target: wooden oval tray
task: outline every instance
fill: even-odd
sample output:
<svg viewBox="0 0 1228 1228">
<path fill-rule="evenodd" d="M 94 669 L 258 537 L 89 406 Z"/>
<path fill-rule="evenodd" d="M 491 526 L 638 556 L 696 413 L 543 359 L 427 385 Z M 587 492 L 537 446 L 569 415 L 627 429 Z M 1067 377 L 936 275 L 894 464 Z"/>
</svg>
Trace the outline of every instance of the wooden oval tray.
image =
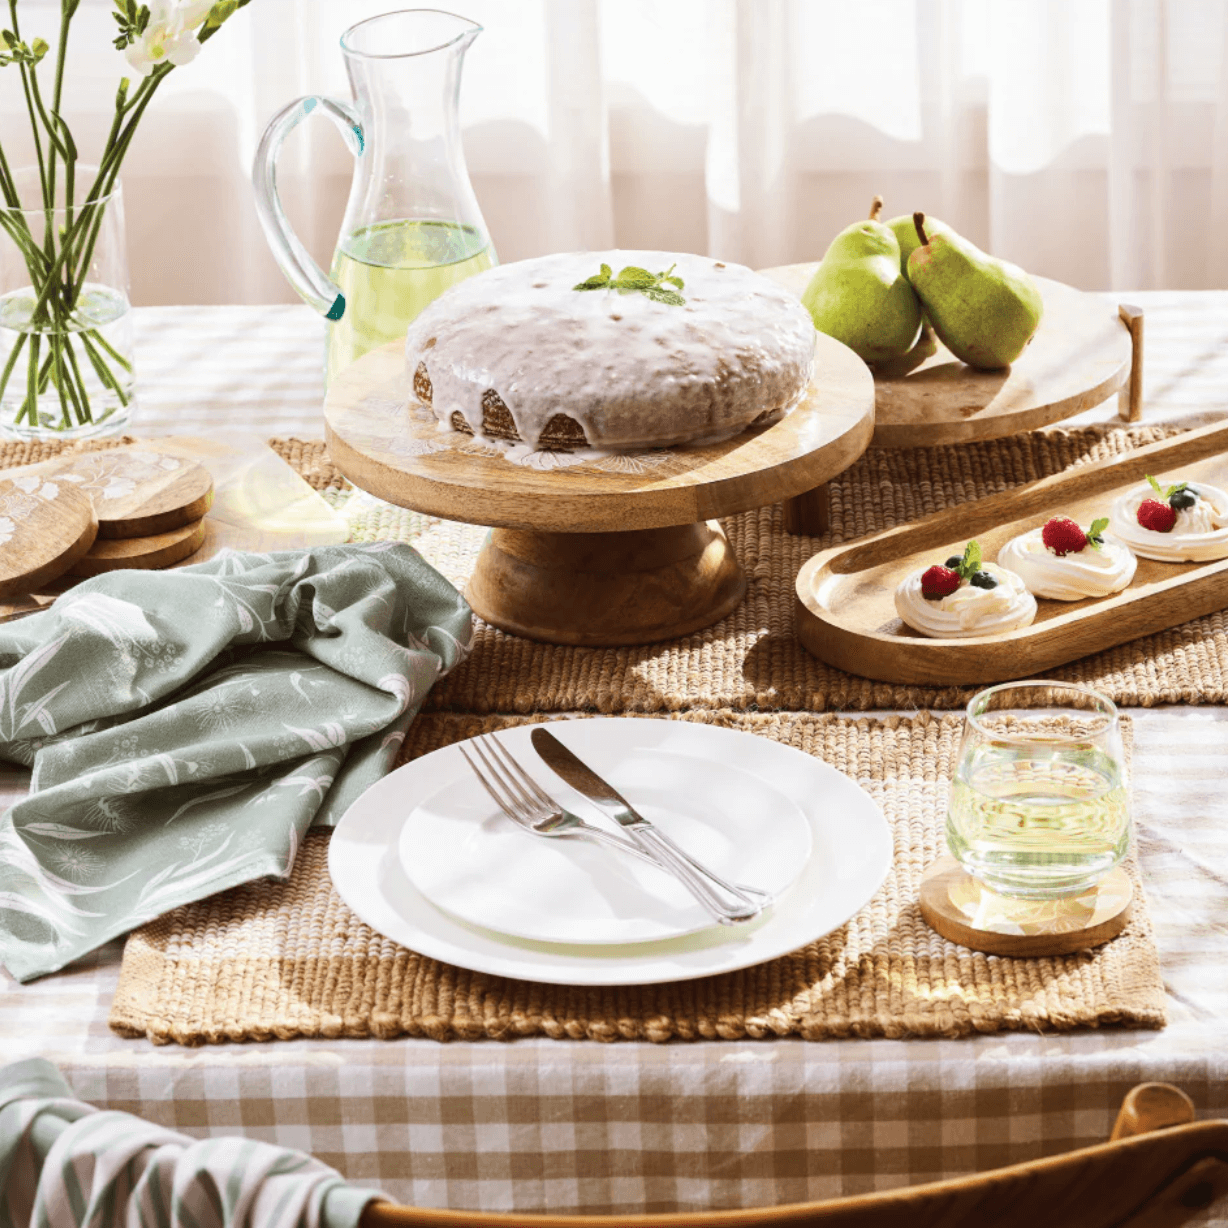
<svg viewBox="0 0 1228 1228">
<path fill-rule="evenodd" d="M 891 376 L 875 371 L 876 423 L 872 447 L 928 446 L 991 439 L 1038 428 L 1093 408 L 1121 390 L 1127 390 L 1121 416 L 1136 421 L 1141 415 L 1142 375 L 1142 312 L 1136 308 L 1116 305 L 1104 295 L 1083 292 L 1058 282 L 1037 277 L 1046 308 L 1034 338 L 1013 365 L 1001 371 L 982 371 L 964 365 L 937 341 L 935 354 L 906 374 Z M 765 275 L 800 296 L 818 264 L 808 263 L 763 270 Z"/>
<path fill-rule="evenodd" d="M 1132 585 L 1110 597 L 1069 602 L 1040 599 L 1034 624 L 1014 632 L 954 640 L 929 639 L 905 626 L 895 612 L 893 591 L 907 575 L 961 551 L 966 541 L 976 538 L 989 562 L 1009 539 L 1057 515 L 1069 515 L 1083 525 L 1108 513 L 1115 499 L 1150 473 L 1161 481 L 1200 480 L 1228 486 L 1228 422 L 1196 430 L 1107 461 L 1079 467 L 1014 490 L 984 498 L 813 556 L 800 570 L 796 583 L 796 629 L 802 644 L 823 661 L 854 674 L 890 682 L 947 685 L 986 683 L 1029 677 L 1072 660 L 1187 621 L 1228 606 L 1228 559 L 1202 563 L 1163 563 L 1140 558 Z"/>
</svg>

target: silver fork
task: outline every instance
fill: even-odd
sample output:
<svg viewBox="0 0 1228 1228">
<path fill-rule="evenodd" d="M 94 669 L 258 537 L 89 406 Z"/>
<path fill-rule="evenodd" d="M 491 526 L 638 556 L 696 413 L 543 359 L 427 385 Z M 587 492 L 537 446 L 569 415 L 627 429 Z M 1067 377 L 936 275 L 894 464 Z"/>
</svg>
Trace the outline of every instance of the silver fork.
<svg viewBox="0 0 1228 1228">
<path fill-rule="evenodd" d="M 561 806 L 545 792 L 501 743 L 490 734 L 472 740 L 471 745 L 485 767 L 484 772 L 462 745 L 459 749 L 478 779 L 501 811 L 520 826 L 542 836 L 584 835 L 633 855 L 673 875 L 719 923 L 727 925 L 751 920 L 762 911 L 762 905 L 729 905 L 696 873 L 684 863 L 666 864 L 621 837 L 589 823 Z M 490 745 L 491 754 L 487 754 L 485 743 Z"/>
</svg>

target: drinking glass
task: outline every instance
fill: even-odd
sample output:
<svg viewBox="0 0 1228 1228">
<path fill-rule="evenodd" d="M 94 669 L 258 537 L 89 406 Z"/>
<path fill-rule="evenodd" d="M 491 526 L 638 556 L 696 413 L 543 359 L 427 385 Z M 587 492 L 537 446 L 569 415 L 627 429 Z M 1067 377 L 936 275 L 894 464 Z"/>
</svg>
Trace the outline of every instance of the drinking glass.
<svg viewBox="0 0 1228 1228">
<path fill-rule="evenodd" d="M 1130 826 L 1124 760 L 1117 709 L 1110 700 L 1080 685 L 1025 680 L 993 687 L 976 694 L 969 704 L 958 764 L 950 792 L 946 835 L 950 852 L 970 875 L 1000 894 L 1041 900 L 1076 895 L 1089 889 L 1121 861 L 1127 850 Z"/>
</svg>

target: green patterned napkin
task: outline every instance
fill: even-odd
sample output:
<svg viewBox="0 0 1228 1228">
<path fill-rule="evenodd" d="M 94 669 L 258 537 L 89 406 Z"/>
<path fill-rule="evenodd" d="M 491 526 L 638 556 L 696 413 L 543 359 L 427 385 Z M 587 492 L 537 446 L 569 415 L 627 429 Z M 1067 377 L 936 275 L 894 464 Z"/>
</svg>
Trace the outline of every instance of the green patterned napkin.
<svg viewBox="0 0 1228 1228">
<path fill-rule="evenodd" d="M 111 938 L 180 905 L 261 876 L 288 876 L 303 834 L 311 825 L 334 825 L 351 802 L 386 771 L 433 681 L 464 658 L 471 635 L 471 612 L 452 586 L 405 544 L 381 542 L 269 554 L 231 554 L 172 572 L 115 571 L 87 581 L 60 598 L 48 611 L 0 627 L 0 756 L 33 767 L 31 794 L 0 818 L 0 959 L 20 981 L 54 971 Z"/>
</svg>

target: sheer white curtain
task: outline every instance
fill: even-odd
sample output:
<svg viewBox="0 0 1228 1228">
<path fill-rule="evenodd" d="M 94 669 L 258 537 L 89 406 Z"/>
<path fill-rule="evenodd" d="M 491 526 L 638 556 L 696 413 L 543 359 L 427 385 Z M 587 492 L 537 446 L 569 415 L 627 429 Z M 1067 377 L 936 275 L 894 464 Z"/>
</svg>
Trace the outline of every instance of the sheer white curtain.
<svg viewBox="0 0 1228 1228">
<path fill-rule="evenodd" d="M 759 266 L 819 258 L 835 231 L 864 214 L 874 192 L 886 196 L 888 215 L 921 208 L 1032 271 L 1086 288 L 1228 287 L 1228 0 L 450 0 L 457 10 L 486 26 L 468 56 L 462 87 L 462 124 L 471 177 L 503 261 L 551 251 L 616 245 L 698 251 Z M 252 151 L 269 116 L 291 97 L 310 92 L 348 94 L 337 38 L 348 25 L 394 6 L 393 0 L 252 0 L 190 65 L 173 73 L 147 116 L 123 172 L 135 302 L 152 303 L 292 301 L 258 232 L 248 180 Z M 302 238 L 322 263 L 331 256 L 350 180 L 349 156 L 329 124 L 307 123 L 287 141 L 280 172 L 283 196 Z M 110 46 L 112 26 L 107 0 L 85 0 L 76 21 L 66 108 L 83 154 L 100 145 L 123 60 Z M 25 121 L 14 70 L 0 70 L 0 139 L 20 147 Z M 18 0 L 24 33 L 53 39 L 58 2 Z"/>
</svg>

